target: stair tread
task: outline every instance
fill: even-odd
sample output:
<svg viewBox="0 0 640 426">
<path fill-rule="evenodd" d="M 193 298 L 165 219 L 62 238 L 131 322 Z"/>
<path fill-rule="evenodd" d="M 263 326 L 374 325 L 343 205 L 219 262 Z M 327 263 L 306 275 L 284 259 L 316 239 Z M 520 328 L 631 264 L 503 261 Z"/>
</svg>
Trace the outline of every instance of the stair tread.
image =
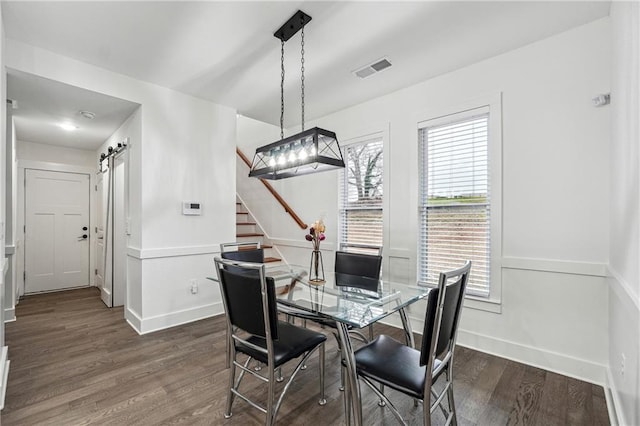
<svg viewBox="0 0 640 426">
<path fill-rule="evenodd" d="M 261 233 L 260 233 L 238 233 L 237 232 L 236 237 L 261 237 L 265 235 Z"/>
<path fill-rule="evenodd" d="M 272 257 L 265 257 L 264 259 L 264 263 L 268 263 L 281 261 L 281 259 L 280 258 Z"/>
<path fill-rule="evenodd" d="M 246 212 L 236 212 L 237 215 L 247 215 L 250 213 Z"/>
<path fill-rule="evenodd" d="M 252 250 L 258 248 L 254 245 L 252 246 L 246 246 L 238 247 L 238 250 Z M 265 244 L 261 245 L 261 248 L 266 249 L 272 248 L 274 246 L 270 245 L 263 245 Z"/>
<path fill-rule="evenodd" d="M 236 225 L 256 225 L 256 223 L 254 222 L 237 222 Z"/>
</svg>

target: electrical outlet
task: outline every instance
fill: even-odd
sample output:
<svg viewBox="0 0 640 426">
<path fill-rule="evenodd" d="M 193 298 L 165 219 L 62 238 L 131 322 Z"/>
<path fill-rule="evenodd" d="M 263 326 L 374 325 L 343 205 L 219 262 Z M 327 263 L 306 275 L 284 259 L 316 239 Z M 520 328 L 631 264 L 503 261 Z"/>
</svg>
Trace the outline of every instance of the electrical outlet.
<svg viewBox="0 0 640 426">
<path fill-rule="evenodd" d="M 198 292 L 198 286 L 197 279 L 191 279 L 191 293 L 193 294 L 197 294 Z"/>
<path fill-rule="evenodd" d="M 620 375 L 624 377 L 625 372 L 625 368 L 626 358 L 624 353 L 621 353 L 620 362 Z"/>
</svg>

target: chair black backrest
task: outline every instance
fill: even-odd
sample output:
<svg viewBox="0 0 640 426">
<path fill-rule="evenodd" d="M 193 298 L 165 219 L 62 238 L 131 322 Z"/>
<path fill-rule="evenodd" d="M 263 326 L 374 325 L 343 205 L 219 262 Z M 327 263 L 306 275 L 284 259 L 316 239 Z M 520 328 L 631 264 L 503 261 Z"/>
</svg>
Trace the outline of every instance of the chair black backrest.
<svg viewBox="0 0 640 426">
<path fill-rule="evenodd" d="M 336 251 L 335 264 L 335 272 L 338 273 L 374 278 L 379 278 L 382 261 L 382 256 L 371 255 L 358 253 L 353 253 L 342 251 Z"/>
<path fill-rule="evenodd" d="M 221 256 L 223 259 L 227 259 L 245 262 L 258 263 L 264 263 L 264 251 L 261 247 L 260 249 L 253 249 L 221 252 Z"/>
<path fill-rule="evenodd" d="M 437 336 L 434 353 L 436 357 L 454 345 L 465 292 L 471 266 L 471 262 L 467 262 L 463 267 L 457 270 L 440 274 L 438 287 L 430 290 L 427 300 L 427 307 L 422 339 L 420 365 L 426 365 L 431 355 L 431 348 L 433 344 L 434 337 Z M 438 302 L 442 303 L 442 317 L 438 318 Z M 439 296 L 444 290 L 444 300 Z"/>
<path fill-rule="evenodd" d="M 242 268 L 225 265 L 226 268 L 219 268 L 219 278 L 227 312 L 231 324 L 253 335 L 265 338 L 266 334 L 262 294 L 262 284 L 259 272 L 254 274 L 239 273 L 228 268 Z M 270 277 L 265 277 L 266 295 L 268 302 L 268 317 L 270 324 L 271 336 L 274 340 L 278 338 L 277 331 L 277 310 L 274 280 Z"/>
<path fill-rule="evenodd" d="M 254 249 L 231 251 L 222 252 L 220 256 L 224 259 L 233 260 L 242 262 L 259 263 L 264 263 L 264 251 L 261 247 L 260 249 Z M 248 272 L 245 270 L 232 266 L 227 266 L 224 268 L 235 273 Z M 258 276 L 257 271 L 251 271 L 247 274 L 251 275 Z"/>
</svg>

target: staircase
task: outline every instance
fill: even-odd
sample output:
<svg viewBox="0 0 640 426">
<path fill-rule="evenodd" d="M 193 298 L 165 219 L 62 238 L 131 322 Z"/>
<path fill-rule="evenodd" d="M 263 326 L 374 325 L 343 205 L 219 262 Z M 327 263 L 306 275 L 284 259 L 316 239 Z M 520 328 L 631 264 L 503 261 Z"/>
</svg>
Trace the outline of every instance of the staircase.
<svg viewBox="0 0 640 426">
<path fill-rule="evenodd" d="M 264 234 L 249 212 L 248 212 L 241 201 L 237 200 L 236 205 L 236 242 L 251 241 L 260 241 L 265 253 L 264 263 L 272 263 L 281 262 L 282 259 L 278 257 L 276 251 L 270 243 L 266 239 Z M 251 249 L 251 246 L 243 248 L 246 249 Z"/>
</svg>

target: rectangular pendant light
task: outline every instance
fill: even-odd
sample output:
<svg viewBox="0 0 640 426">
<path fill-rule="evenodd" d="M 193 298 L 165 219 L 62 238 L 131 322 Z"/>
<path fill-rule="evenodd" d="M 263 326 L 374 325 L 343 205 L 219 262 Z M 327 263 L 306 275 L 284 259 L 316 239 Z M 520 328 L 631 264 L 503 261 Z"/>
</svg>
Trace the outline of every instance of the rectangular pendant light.
<svg viewBox="0 0 640 426">
<path fill-rule="evenodd" d="M 304 27 L 313 18 L 299 10 L 275 32 L 274 36 L 281 41 L 281 112 L 280 123 L 281 139 L 270 144 L 257 148 L 248 177 L 254 177 L 273 180 L 308 174 L 345 167 L 338 141 L 335 133 L 318 127 L 304 131 Z M 301 80 L 302 116 L 301 125 L 302 131 L 295 135 L 285 138 L 283 129 L 284 113 L 284 45 L 287 40 L 301 30 L 302 75 Z"/>
<path fill-rule="evenodd" d="M 314 127 L 289 137 L 256 149 L 249 177 L 255 177 L 274 180 L 346 167 L 341 152 L 335 133 L 318 127 Z"/>
</svg>

